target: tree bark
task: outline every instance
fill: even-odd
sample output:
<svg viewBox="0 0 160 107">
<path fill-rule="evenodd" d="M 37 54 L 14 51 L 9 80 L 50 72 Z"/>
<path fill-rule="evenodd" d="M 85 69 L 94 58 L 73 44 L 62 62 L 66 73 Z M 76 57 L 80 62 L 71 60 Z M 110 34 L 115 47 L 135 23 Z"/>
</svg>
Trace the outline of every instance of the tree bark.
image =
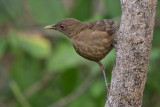
<svg viewBox="0 0 160 107">
<path fill-rule="evenodd" d="M 151 50 L 153 34 L 154 26 L 155 13 L 157 4 L 157 0 L 121 0 L 122 12 L 121 22 L 119 30 L 116 35 L 115 38 L 116 43 L 115 45 L 116 53 L 116 57 L 113 71 L 112 72 L 112 77 L 111 82 L 110 91 L 108 94 L 108 99 L 107 99 L 105 107 L 141 107 L 142 103 L 143 93 L 144 90 L 148 67 L 149 62 L 150 50 Z"/>
</svg>

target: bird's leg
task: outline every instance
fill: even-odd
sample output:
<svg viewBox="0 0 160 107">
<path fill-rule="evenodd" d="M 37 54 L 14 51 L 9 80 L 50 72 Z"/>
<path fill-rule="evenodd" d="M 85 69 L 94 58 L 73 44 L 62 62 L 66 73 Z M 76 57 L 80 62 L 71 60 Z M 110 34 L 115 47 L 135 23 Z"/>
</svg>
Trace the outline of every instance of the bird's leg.
<svg viewBox="0 0 160 107">
<path fill-rule="evenodd" d="M 109 91 L 110 85 L 107 81 L 105 70 L 105 68 L 102 62 L 101 61 L 99 62 L 98 63 L 100 67 L 103 72 L 104 77 L 106 86 L 107 88 L 108 93 Z"/>
</svg>

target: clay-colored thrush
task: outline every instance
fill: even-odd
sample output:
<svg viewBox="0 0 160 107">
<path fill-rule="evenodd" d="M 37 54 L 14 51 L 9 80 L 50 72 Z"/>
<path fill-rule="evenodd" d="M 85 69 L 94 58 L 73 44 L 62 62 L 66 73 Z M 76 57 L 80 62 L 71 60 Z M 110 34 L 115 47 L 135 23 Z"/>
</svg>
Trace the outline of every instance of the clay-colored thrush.
<svg viewBox="0 0 160 107">
<path fill-rule="evenodd" d="M 105 73 L 105 68 L 102 63 L 101 60 L 109 53 L 112 48 L 112 42 L 113 38 L 116 28 L 113 20 L 104 19 L 87 23 L 81 22 L 80 21 L 73 18 L 67 18 L 63 20 L 58 22 L 58 23 L 53 25 L 49 25 L 44 28 L 48 29 L 52 29 L 57 30 L 67 36 L 71 41 L 77 53 L 81 56 L 89 60 L 94 61 L 98 63 L 103 72 L 107 89 L 109 89 L 109 85 L 107 82 L 107 81 Z"/>
</svg>

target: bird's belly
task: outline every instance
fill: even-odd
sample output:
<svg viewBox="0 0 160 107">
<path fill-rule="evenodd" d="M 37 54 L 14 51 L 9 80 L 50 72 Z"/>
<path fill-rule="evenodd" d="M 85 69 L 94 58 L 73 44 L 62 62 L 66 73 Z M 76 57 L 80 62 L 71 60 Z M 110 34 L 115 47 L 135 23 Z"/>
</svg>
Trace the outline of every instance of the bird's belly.
<svg viewBox="0 0 160 107">
<path fill-rule="evenodd" d="M 87 59 L 98 62 L 99 61 L 104 58 L 111 49 L 109 48 L 111 48 L 112 36 L 107 34 L 106 32 L 98 31 L 86 30 L 80 33 L 76 36 L 71 39 L 72 43 L 73 44 L 75 49 L 78 54 Z"/>
<path fill-rule="evenodd" d="M 99 43 L 95 44 L 91 43 L 80 42 L 76 42 L 76 44 L 73 44 L 75 49 L 78 54 L 85 58 L 89 60 L 96 61 L 97 62 L 104 58 L 109 51 L 109 47 L 111 46 L 101 45 L 101 43 L 97 44 Z"/>
</svg>

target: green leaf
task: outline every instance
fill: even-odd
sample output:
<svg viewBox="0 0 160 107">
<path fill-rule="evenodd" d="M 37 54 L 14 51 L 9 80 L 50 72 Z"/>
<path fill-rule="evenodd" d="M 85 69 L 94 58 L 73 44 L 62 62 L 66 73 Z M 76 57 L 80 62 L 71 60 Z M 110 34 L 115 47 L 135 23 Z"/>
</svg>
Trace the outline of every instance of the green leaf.
<svg viewBox="0 0 160 107">
<path fill-rule="evenodd" d="M 51 49 L 51 45 L 50 41 L 45 38 L 40 34 L 34 34 L 26 33 L 22 33 L 10 32 L 10 36 L 11 44 L 13 45 L 12 47 L 17 48 L 21 47 L 20 48 L 30 54 L 31 55 L 36 58 L 44 58 L 48 57 L 49 54 L 50 56 Z"/>
<path fill-rule="evenodd" d="M 48 59 L 47 65 L 47 69 L 50 71 L 55 71 L 55 72 L 59 71 L 63 71 L 68 68 L 76 66 L 78 63 L 82 63 L 84 60 L 85 62 L 84 58 L 80 57 L 75 51 L 72 45 L 71 47 L 71 44 L 68 44 L 62 43 L 63 44 L 58 44 L 58 45 L 57 49 L 53 52 L 52 56 Z"/>
</svg>

